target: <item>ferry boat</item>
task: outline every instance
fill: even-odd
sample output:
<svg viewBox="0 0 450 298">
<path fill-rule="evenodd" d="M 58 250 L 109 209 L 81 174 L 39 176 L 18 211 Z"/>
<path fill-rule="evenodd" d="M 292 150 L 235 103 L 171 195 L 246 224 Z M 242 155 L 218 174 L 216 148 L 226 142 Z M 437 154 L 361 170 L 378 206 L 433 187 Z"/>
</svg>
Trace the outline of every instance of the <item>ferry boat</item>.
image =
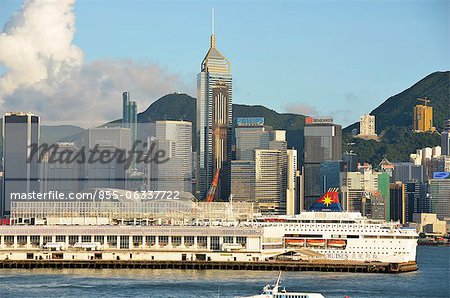
<svg viewBox="0 0 450 298">
<path fill-rule="evenodd" d="M 265 286 L 260 294 L 251 296 L 241 297 L 239 298 L 324 298 L 323 294 L 317 293 L 307 293 L 293 292 L 289 292 L 284 288 L 281 289 L 280 283 L 281 281 L 281 272 L 280 272 L 276 282 L 272 288 L 269 284 Z"/>
</svg>

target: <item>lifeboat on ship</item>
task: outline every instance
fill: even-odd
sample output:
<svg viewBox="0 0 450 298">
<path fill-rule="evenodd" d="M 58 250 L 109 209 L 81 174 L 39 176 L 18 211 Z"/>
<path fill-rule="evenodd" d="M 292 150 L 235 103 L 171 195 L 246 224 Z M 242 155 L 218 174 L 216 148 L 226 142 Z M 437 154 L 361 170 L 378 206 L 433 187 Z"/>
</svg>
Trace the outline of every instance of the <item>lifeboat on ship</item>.
<svg viewBox="0 0 450 298">
<path fill-rule="evenodd" d="M 346 240 L 332 239 L 330 240 L 328 240 L 327 245 L 330 247 L 337 247 L 341 248 L 346 246 Z"/>
<path fill-rule="evenodd" d="M 293 246 L 303 246 L 305 242 L 305 240 L 303 239 L 287 239 L 285 240 L 286 244 Z"/>
<path fill-rule="evenodd" d="M 323 247 L 325 245 L 326 241 L 325 239 L 308 239 L 307 242 L 308 246 L 321 247 Z"/>
</svg>

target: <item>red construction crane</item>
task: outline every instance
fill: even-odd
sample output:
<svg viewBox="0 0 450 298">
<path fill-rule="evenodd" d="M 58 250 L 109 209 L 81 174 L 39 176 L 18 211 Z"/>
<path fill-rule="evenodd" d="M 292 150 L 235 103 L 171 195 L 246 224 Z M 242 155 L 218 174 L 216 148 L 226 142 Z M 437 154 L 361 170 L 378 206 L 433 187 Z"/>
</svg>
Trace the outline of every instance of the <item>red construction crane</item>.
<svg viewBox="0 0 450 298">
<path fill-rule="evenodd" d="M 215 175 L 210 188 L 208 192 L 207 198 L 207 202 L 213 202 L 214 198 L 218 183 L 219 179 L 220 169 L 216 169 Z"/>
</svg>

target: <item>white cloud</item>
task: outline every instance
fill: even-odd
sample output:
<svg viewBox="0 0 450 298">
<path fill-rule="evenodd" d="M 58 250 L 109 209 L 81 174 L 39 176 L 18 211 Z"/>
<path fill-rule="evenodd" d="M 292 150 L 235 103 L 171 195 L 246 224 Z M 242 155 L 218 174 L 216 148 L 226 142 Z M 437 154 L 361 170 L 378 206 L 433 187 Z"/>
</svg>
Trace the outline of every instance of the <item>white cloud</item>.
<svg viewBox="0 0 450 298">
<path fill-rule="evenodd" d="M 0 108 L 4 111 L 30 111 L 40 115 L 43 123 L 69 123 L 86 127 L 100 124 L 105 121 L 121 118 L 121 95 L 123 91 L 130 91 L 133 99 L 138 101 L 141 110 L 146 108 L 153 100 L 167 93 L 180 90 L 192 91 L 190 86 L 186 86 L 178 75 L 170 73 L 157 65 L 137 63 L 129 60 L 116 61 L 112 60 L 95 61 L 87 64 L 83 63 L 83 51 L 73 44 L 75 29 L 74 0 L 31 0 L 25 2 L 20 11 L 13 15 L 5 25 L 0 37 L 0 66 L 4 66 L 7 70 L 0 78 Z"/>
<path fill-rule="evenodd" d="M 47 81 L 47 85 L 56 84 L 65 79 L 70 72 L 81 65 L 83 55 L 81 50 L 72 44 L 75 27 L 75 18 L 72 11 L 74 0 L 56 1 L 27 1 L 19 12 L 15 13 L 5 25 L 4 29 L 0 36 L 0 62 L 8 69 L 7 73 L 0 78 L 0 90 L 5 94 L 10 94 L 22 86 L 30 86 L 38 82 L 42 83 Z"/>
</svg>

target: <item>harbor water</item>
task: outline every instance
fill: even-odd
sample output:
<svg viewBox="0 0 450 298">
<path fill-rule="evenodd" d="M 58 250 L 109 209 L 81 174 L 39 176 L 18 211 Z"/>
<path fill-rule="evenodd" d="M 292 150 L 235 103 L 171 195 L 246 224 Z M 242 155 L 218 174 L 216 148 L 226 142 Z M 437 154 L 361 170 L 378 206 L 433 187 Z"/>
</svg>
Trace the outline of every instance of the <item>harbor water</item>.
<svg viewBox="0 0 450 298">
<path fill-rule="evenodd" d="M 0 297 L 97 297 L 102 296 L 129 297 L 231 297 L 251 295 L 259 293 L 265 284 L 274 282 L 279 272 L 271 271 L 196 270 L 150 269 L 11 269 L 1 269 L 0 274 Z M 326 297 L 449 297 L 450 267 L 450 247 L 418 247 L 418 271 L 400 274 L 337 273 L 315 272 L 284 272 L 282 282 L 288 291 L 303 292 L 320 292 Z"/>
</svg>

